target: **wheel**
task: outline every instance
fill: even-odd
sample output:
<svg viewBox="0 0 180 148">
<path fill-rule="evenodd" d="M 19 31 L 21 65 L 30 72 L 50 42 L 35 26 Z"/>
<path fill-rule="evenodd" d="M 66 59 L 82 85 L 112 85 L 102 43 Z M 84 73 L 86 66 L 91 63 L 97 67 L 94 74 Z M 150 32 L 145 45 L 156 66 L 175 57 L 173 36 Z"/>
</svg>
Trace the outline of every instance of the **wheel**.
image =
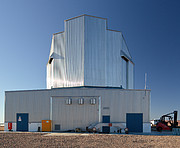
<svg viewBox="0 0 180 148">
<path fill-rule="evenodd" d="M 157 131 L 162 132 L 162 127 L 159 127 L 158 126 Z"/>
</svg>

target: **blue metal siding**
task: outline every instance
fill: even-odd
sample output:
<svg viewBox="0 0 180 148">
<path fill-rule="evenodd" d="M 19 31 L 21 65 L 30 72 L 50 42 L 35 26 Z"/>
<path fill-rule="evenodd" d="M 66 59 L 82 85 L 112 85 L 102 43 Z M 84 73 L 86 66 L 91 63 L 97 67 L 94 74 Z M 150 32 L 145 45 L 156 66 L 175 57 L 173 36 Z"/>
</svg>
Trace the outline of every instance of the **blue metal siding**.
<svg viewBox="0 0 180 148">
<path fill-rule="evenodd" d="M 17 113 L 17 129 L 15 130 L 20 131 L 28 131 L 28 121 L 29 123 L 28 118 L 28 113 Z"/>
<path fill-rule="evenodd" d="M 103 123 L 110 123 L 110 116 L 103 116 Z"/>
<path fill-rule="evenodd" d="M 141 113 L 127 113 L 126 116 L 126 127 L 128 128 L 129 132 L 143 132 L 143 114 Z"/>
</svg>

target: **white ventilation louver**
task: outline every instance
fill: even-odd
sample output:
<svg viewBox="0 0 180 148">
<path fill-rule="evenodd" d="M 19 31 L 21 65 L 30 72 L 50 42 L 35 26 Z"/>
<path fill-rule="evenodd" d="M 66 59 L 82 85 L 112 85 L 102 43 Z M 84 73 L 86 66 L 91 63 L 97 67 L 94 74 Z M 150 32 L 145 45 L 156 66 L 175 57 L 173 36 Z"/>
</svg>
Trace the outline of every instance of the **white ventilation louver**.
<svg viewBox="0 0 180 148">
<path fill-rule="evenodd" d="M 95 98 L 91 98 L 90 103 L 91 105 L 95 105 L 96 103 L 96 99 Z"/>
<path fill-rule="evenodd" d="M 71 105 L 72 104 L 72 100 L 73 99 L 70 98 L 66 99 L 66 103 L 67 105 Z"/>
<path fill-rule="evenodd" d="M 84 103 L 84 98 L 80 98 L 79 101 L 79 105 L 83 105 Z"/>
</svg>

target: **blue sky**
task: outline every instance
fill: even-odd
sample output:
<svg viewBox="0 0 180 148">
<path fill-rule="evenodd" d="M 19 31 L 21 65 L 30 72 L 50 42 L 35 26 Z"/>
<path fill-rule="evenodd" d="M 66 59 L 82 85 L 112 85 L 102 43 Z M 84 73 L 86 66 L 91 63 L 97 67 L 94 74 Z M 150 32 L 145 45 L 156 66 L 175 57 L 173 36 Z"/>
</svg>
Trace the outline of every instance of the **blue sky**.
<svg viewBox="0 0 180 148">
<path fill-rule="evenodd" d="M 103 17 L 108 19 L 108 28 L 111 29 L 122 31 L 134 61 L 135 65 L 135 88 L 140 89 L 144 88 L 144 74 L 147 73 L 147 83 L 148 89 L 151 89 L 151 118 L 157 118 L 162 115 L 171 111 L 178 110 L 180 115 L 180 97 L 179 93 L 180 85 L 180 14 L 180 4 L 179 0 L 87 0 L 4 0 L 0 0 L 0 51 L 1 55 L 0 70 L 0 122 L 3 122 L 4 106 L 4 91 L 8 90 L 37 89 L 46 88 L 46 66 L 50 49 L 52 34 L 64 30 L 64 20 L 76 16 L 83 14 L 93 15 Z"/>
</svg>

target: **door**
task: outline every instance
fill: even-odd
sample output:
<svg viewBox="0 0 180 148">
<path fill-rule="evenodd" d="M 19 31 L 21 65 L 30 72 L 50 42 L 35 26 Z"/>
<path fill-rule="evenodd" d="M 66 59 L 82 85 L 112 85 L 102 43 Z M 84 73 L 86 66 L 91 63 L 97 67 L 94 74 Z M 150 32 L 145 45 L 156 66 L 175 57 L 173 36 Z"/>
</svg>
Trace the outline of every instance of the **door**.
<svg viewBox="0 0 180 148">
<path fill-rule="evenodd" d="M 110 116 L 102 116 L 102 122 L 105 123 L 110 123 Z"/>
<path fill-rule="evenodd" d="M 127 127 L 129 132 L 143 132 L 143 113 L 127 113 L 126 116 L 126 127 Z"/>
<path fill-rule="evenodd" d="M 29 120 L 28 122 L 29 117 L 28 119 L 28 113 L 17 113 L 17 120 L 16 121 L 17 125 L 17 129 L 15 130 L 20 131 L 28 131 L 28 124 Z"/>
</svg>

